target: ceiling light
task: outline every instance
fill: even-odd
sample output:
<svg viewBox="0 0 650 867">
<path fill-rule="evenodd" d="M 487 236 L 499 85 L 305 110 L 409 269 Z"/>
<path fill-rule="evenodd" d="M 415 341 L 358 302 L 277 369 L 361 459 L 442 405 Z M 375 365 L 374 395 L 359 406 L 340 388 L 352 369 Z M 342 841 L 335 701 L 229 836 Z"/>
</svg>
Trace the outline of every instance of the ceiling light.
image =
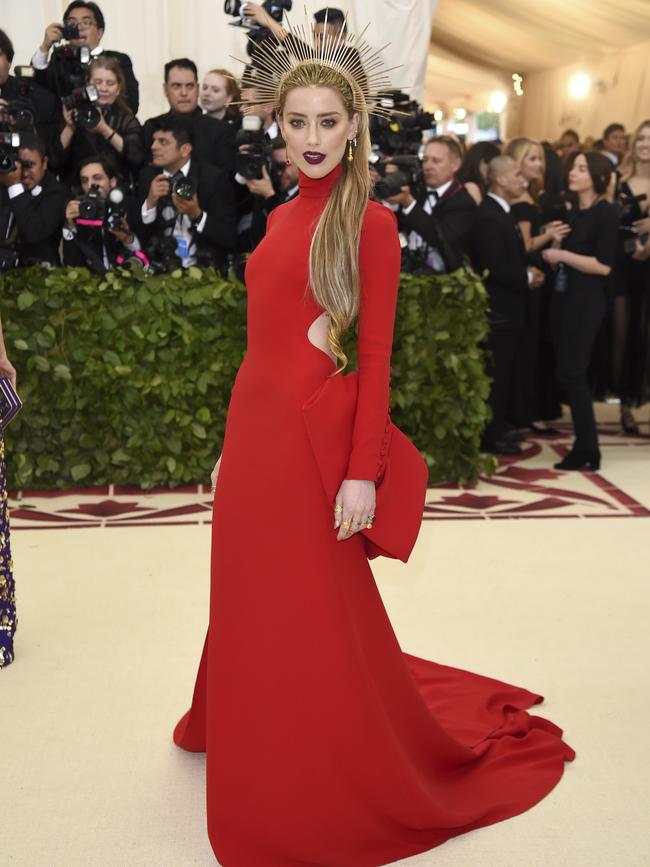
<svg viewBox="0 0 650 867">
<path fill-rule="evenodd" d="M 575 98 L 583 98 L 587 96 L 591 88 L 591 80 L 589 76 L 583 73 L 579 73 L 572 77 L 569 82 L 569 94 Z"/>
</svg>

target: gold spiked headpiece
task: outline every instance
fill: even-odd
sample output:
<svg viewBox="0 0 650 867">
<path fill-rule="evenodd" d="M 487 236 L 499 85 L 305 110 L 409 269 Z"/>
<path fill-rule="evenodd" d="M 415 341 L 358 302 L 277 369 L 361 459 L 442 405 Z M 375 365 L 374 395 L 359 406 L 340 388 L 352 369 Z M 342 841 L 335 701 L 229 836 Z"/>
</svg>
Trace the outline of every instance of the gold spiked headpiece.
<svg viewBox="0 0 650 867">
<path fill-rule="evenodd" d="M 390 42 L 376 50 L 364 39 L 369 24 L 356 36 L 346 32 L 347 14 L 338 36 L 327 35 L 327 11 L 324 21 L 325 26 L 322 38 L 317 38 L 314 23 L 310 22 L 305 6 L 305 23 L 295 25 L 286 17 L 287 35 L 281 40 L 272 35 L 260 42 L 250 39 L 254 47 L 250 62 L 232 57 L 246 66 L 241 82 L 241 88 L 254 87 L 256 92 L 255 103 L 271 107 L 277 107 L 281 83 L 287 74 L 302 64 L 318 63 L 338 71 L 350 82 L 354 98 L 354 109 L 383 117 L 390 117 L 398 112 L 389 104 L 381 104 L 392 88 L 388 73 L 402 65 L 386 68 L 381 55 Z"/>
</svg>

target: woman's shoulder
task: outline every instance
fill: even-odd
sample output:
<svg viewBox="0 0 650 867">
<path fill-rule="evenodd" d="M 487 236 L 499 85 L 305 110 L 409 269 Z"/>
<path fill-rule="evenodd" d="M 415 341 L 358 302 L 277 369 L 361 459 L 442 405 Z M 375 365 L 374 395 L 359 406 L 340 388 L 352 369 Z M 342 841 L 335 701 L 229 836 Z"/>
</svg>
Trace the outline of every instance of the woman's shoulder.
<svg viewBox="0 0 650 867">
<path fill-rule="evenodd" d="M 369 236 L 378 236 L 385 237 L 391 234 L 397 235 L 397 219 L 395 214 L 391 209 L 380 203 L 370 199 L 364 215 L 362 229 L 362 235 Z"/>
</svg>

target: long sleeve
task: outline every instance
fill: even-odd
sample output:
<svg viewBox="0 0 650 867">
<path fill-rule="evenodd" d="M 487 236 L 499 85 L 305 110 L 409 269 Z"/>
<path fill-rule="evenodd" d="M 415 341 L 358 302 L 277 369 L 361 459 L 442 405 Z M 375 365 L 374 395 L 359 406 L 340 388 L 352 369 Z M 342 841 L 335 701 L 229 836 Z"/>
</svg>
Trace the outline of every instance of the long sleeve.
<svg viewBox="0 0 650 867">
<path fill-rule="evenodd" d="M 390 364 L 401 260 L 401 252 L 395 215 L 388 209 L 371 202 L 366 213 L 361 234 L 359 257 L 361 291 L 358 336 L 358 363 L 359 371 L 358 398 L 353 432 L 352 447 L 346 475 L 346 479 L 363 479 L 377 481 L 381 478 L 385 459 L 385 441 L 390 399 Z"/>
</svg>

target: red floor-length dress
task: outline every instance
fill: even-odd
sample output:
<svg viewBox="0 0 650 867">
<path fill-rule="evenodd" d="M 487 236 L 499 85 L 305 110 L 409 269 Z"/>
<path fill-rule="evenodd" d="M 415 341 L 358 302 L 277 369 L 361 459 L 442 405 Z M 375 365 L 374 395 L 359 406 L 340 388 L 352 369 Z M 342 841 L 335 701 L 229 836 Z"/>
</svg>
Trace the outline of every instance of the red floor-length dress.
<svg viewBox="0 0 650 867">
<path fill-rule="evenodd" d="M 300 174 L 300 196 L 272 212 L 267 234 L 247 263 L 248 347 L 233 388 L 214 504 L 210 622 L 191 707 L 175 728 L 174 741 L 186 750 L 207 752 L 207 829 L 215 854 L 223 867 L 376 867 L 432 848 L 449 838 L 520 813 L 535 804 L 555 786 L 574 754 L 555 725 L 524 710 L 543 699 L 527 690 L 402 653 L 387 616 L 359 536 L 337 543 L 333 517 L 306 434 L 300 407 L 336 366 L 328 355 L 307 340 L 309 325 L 323 312 L 305 288 L 308 280 L 308 252 L 314 225 L 340 173 L 341 166 L 317 181 Z M 394 214 L 371 201 L 364 220 L 360 252 L 362 287 L 359 340 L 359 394 L 353 448 L 346 478 L 374 479 L 379 462 L 389 396 L 389 369 L 400 257 Z"/>
</svg>

